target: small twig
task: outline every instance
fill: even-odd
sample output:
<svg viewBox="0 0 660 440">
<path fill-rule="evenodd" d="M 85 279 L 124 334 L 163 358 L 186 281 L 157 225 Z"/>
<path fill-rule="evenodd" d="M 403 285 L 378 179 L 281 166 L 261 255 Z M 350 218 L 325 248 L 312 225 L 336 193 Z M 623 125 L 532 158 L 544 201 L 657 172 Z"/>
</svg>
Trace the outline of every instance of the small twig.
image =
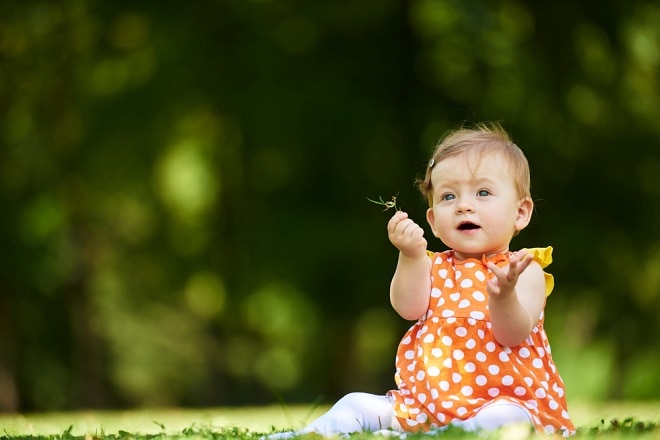
<svg viewBox="0 0 660 440">
<path fill-rule="evenodd" d="M 367 200 L 371 202 L 385 207 L 385 209 L 383 209 L 383 213 L 384 212 L 392 208 L 398 211 L 401 209 L 397 206 L 397 201 L 398 193 L 392 197 L 390 201 L 384 201 L 381 196 L 379 196 L 379 200 L 373 200 L 367 197 Z"/>
</svg>

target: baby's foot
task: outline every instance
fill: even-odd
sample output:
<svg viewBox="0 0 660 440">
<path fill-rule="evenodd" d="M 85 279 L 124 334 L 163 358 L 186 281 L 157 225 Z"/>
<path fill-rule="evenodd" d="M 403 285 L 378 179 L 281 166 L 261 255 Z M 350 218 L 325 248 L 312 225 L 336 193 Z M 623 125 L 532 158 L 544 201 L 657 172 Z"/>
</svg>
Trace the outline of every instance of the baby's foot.
<svg viewBox="0 0 660 440">
<path fill-rule="evenodd" d="M 282 432 L 279 432 L 270 434 L 259 438 L 259 440 L 286 440 L 301 436 L 302 434 L 304 434 L 299 431 L 286 431 Z"/>
</svg>

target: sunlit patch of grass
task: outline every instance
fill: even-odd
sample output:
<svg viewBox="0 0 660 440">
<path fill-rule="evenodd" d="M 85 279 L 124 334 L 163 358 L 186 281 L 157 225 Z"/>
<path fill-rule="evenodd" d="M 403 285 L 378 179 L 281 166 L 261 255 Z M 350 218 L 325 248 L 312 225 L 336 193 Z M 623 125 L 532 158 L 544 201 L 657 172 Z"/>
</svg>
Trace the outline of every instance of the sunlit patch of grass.
<svg viewBox="0 0 660 440">
<path fill-rule="evenodd" d="M 202 410 L 144 410 L 120 412 L 80 412 L 33 415 L 0 415 L 0 440 L 113 440 L 117 439 L 152 440 L 195 440 L 199 439 L 256 440 L 264 435 L 285 427 L 300 428 L 323 412 L 328 408 L 302 406 L 286 407 L 273 406 L 262 408 L 226 408 Z M 597 414 L 589 413 L 583 408 L 576 422 L 578 429 L 575 439 L 591 439 L 596 438 L 613 439 L 632 438 L 651 439 L 660 438 L 660 425 L 657 420 L 660 408 L 657 404 L 652 403 L 645 406 L 641 404 L 593 407 L 602 411 L 603 418 L 595 422 Z M 458 428 L 452 428 L 432 434 L 408 434 L 405 440 L 425 440 L 431 438 L 439 438 L 444 440 L 465 439 L 494 440 L 528 440 L 559 437 L 549 437 L 536 433 L 526 425 L 513 425 L 497 431 L 474 433 L 466 432 Z M 386 437 L 369 433 L 357 433 L 350 436 L 351 440 L 396 440 L 398 437 Z M 608 413 L 617 412 L 622 415 L 635 408 L 639 416 L 608 418 Z M 311 434 L 301 437 L 305 440 L 322 440 L 322 436 Z M 587 416 L 590 422 L 583 422 Z"/>
</svg>

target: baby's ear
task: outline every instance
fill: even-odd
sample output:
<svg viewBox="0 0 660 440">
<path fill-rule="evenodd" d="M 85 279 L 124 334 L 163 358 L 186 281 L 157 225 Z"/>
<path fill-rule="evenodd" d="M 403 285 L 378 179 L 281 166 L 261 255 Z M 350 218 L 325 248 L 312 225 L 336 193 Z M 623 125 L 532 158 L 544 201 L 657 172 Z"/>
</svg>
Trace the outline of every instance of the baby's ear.
<svg viewBox="0 0 660 440">
<path fill-rule="evenodd" d="M 530 222 L 534 204 L 530 197 L 523 197 L 518 203 L 518 208 L 516 216 L 515 227 L 516 231 L 519 231 L 525 228 Z"/>
<path fill-rule="evenodd" d="M 439 237 L 438 236 L 435 226 L 435 216 L 434 212 L 432 208 L 428 208 L 426 213 L 426 217 L 427 221 L 431 228 L 432 232 L 435 237 Z"/>
</svg>

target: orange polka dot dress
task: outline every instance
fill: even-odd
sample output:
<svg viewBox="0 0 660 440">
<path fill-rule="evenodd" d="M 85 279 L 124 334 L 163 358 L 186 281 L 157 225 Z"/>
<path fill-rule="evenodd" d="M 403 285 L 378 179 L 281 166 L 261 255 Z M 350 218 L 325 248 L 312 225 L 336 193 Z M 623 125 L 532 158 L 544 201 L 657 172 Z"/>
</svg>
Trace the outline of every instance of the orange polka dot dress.
<svg viewBox="0 0 660 440">
<path fill-rule="evenodd" d="M 492 276 L 484 261 L 476 259 L 456 260 L 452 250 L 432 254 L 432 287 L 428 312 L 404 334 L 397 351 L 395 380 L 399 389 L 389 393 L 394 402 L 396 416 L 404 431 L 425 431 L 472 418 L 482 408 L 496 401 L 502 400 L 514 403 L 527 410 L 537 430 L 541 432 L 568 435 L 575 433 L 575 429 L 568 415 L 563 382 L 553 361 L 547 337 L 543 327 L 543 312 L 532 332 L 524 342 L 514 347 L 506 347 L 499 344 L 492 334 L 488 306 L 487 282 Z M 551 262 L 552 247 L 528 250 L 544 268 Z M 499 254 L 489 260 L 501 267 L 507 264 L 509 255 Z M 554 285 L 552 275 L 546 274 L 546 289 L 548 296 Z"/>
</svg>

